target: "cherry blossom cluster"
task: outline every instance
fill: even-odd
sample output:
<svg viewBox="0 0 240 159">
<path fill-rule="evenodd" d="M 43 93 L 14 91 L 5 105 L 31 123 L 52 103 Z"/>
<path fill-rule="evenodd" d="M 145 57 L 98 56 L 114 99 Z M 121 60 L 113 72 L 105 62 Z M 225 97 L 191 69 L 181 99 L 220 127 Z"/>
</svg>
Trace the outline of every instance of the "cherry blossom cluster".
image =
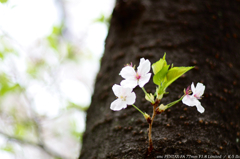
<svg viewBox="0 0 240 159">
<path fill-rule="evenodd" d="M 151 75 L 150 71 L 151 65 L 150 61 L 147 59 L 141 58 L 140 61 L 139 65 L 136 71 L 132 65 L 127 65 L 121 69 L 119 76 L 120 75 L 125 79 L 121 81 L 120 85 L 114 84 L 112 88 L 113 91 L 117 99 L 111 103 L 110 109 L 115 110 L 113 111 L 118 111 L 127 107 L 127 105 L 132 105 L 135 103 L 136 99 L 136 95 L 133 91 L 133 89 L 137 86 L 141 87 L 144 91 L 146 95 L 146 100 L 150 101 L 153 105 L 154 101 L 154 96 L 151 94 L 146 93 L 145 88 L 144 90 L 144 85 L 149 82 Z M 199 101 L 204 93 L 205 87 L 202 83 L 197 83 L 196 87 L 195 88 L 194 83 L 191 84 L 191 89 L 188 87 L 183 97 L 181 98 L 182 102 L 188 106 L 196 106 L 198 111 L 201 113 L 203 113 L 205 109 L 204 108 Z M 166 110 L 170 106 L 160 105 L 159 110 L 162 111 Z"/>
<path fill-rule="evenodd" d="M 119 74 L 123 79 L 120 83 L 120 85 L 114 84 L 112 88 L 113 92 L 117 98 L 111 103 L 110 108 L 114 111 L 119 111 L 126 108 L 129 104 L 136 108 L 139 112 L 143 114 L 144 117 L 149 124 L 148 139 L 149 137 L 149 145 L 148 152 L 151 152 L 153 148 L 151 133 L 152 128 L 153 120 L 156 114 L 160 114 L 169 108 L 181 101 L 184 104 L 191 107 L 196 106 L 197 110 L 202 114 L 205 110 L 201 104 L 199 100 L 201 99 L 205 89 L 205 86 L 201 83 L 197 83 L 196 88 L 192 82 L 190 90 L 190 86 L 185 90 L 183 96 L 177 100 L 165 105 L 164 104 L 160 104 L 161 100 L 166 93 L 167 95 L 166 88 L 170 85 L 176 80 L 188 71 L 195 67 L 174 67 L 173 64 L 170 67 L 165 59 L 166 54 L 164 54 L 163 58 L 153 64 L 152 63 L 153 79 L 153 83 L 157 85 L 155 94 L 147 93 L 144 87 L 149 81 L 151 77 L 152 73 L 150 73 L 151 67 L 151 62 L 147 59 L 141 58 L 139 65 L 135 71 L 135 66 L 129 65 L 124 66 L 121 70 Z M 143 113 L 138 107 L 133 104 L 136 102 L 136 95 L 133 91 L 133 89 L 138 86 L 141 88 L 145 94 L 145 99 L 150 102 L 153 107 L 153 112 L 152 116 L 148 115 L 147 113 Z"/>
</svg>

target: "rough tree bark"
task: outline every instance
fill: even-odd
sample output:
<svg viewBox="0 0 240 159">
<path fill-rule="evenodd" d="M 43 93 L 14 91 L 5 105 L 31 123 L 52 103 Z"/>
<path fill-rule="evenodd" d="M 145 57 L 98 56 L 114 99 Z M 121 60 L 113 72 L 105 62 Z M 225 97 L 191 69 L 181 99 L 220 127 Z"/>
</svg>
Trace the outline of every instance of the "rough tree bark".
<svg viewBox="0 0 240 159">
<path fill-rule="evenodd" d="M 112 16 L 109 33 L 106 40 L 105 52 L 102 61 L 101 68 L 96 80 L 95 91 L 92 99 L 92 103 L 87 113 L 87 124 L 86 131 L 83 137 L 83 146 L 79 159 L 98 158 L 102 159 L 109 158 L 155 158 L 159 155 L 168 154 L 213 155 L 224 155 L 239 154 L 240 123 L 239 119 L 240 113 L 240 52 L 240 0 L 220 0 L 216 1 L 196 0 L 117 0 Z M 140 113 L 131 106 L 118 112 L 110 111 L 110 103 L 116 99 L 111 89 L 114 84 L 119 84 L 122 79 L 119 75 L 121 68 L 127 63 L 138 65 L 141 57 L 148 58 L 153 64 L 163 56 L 164 52 L 168 53 L 166 57 L 168 63 L 174 63 L 174 66 L 197 66 L 175 82 L 166 91 L 171 92 L 163 98 L 162 103 L 166 104 L 176 99 L 183 94 L 183 89 L 192 83 L 203 82 L 206 86 L 204 97 L 201 101 L 206 111 L 202 114 L 198 113 L 195 107 L 187 107 L 180 102 L 167 111 L 157 116 L 154 121 L 152 133 L 154 149 L 151 155 L 146 154 L 148 146 L 147 134 L 148 124 Z M 144 98 L 144 94 L 140 88 L 133 89 L 137 95 L 136 105 L 148 114 L 152 114 L 152 106 Z M 147 91 L 154 93 L 155 87 L 152 80 L 144 86 Z"/>
</svg>

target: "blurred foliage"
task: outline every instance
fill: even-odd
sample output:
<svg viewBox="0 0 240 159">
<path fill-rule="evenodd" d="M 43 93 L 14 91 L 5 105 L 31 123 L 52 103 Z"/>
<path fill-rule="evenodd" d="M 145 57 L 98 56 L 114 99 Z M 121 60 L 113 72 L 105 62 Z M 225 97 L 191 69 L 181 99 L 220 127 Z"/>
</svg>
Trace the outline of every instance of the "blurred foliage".
<svg viewBox="0 0 240 159">
<path fill-rule="evenodd" d="M 97 22 L 104 23 L 108 28 L 110 25 L 111 16 L 106 17 L 104 14 L 101 14 L 99 17 L 94 20 L 94 22 Z"/>
<path fill-rule="evenodd" d="M 16 81 L 22 81 L 21 76 L 18 76 L 19 74 L 18 70 L 13 69 L 11 73 L 10 69 L 13 66 L 19 67 L 15 63 L 8 67 L 9 61 L 13 55 L 20 60 L 21 54 L 18 49 L 11 42 L 11 38 L 3 34 L 0 39 L 0 67 L 3 66 L 8 69 L 0 69 L 0 119 L 2 114 L 6 121 L 1 121 L 8 125 L 6 131 L 0 132 L 0 134 L 4 135 L 8 138 L 16 142 L 23 143 L 37 147 L 41 146 L 46 153 L 55 158 L 66 158 L 61 156 L 61 152 L 54 152 L 51 147 L 49 148 L 44 145 L 44 138 L 42 138 L 43 129 L 41 125 L 41 121 L 49 120 L 50 117 L 39 114 L 35 108 L 32 101 L 34 97 L 27 92 L 29 85 L 22 85 Z M 29 83 L 33 82 L 44 83 L 49 87 L 59 84 L 55 83 L 51 84 L 45 76 L 52 79 L 49 81 L 55 81 L 57 77 L 53 76 L 53 70 L 57 70 L 64 64 L 73 62 L 77 62 L 81 53 L 80 49 L 73 43 L 67 40 L 63 35 L 64 25 L 62 24 L 58 26 L 53 26 L 51 34 L 44 39 L 42 39 L 42 44 L 48 44 L 44 46 L 49 52 L 36 57 L 32 55 L 25 61 L 26 69 L 23 76 L 29 80 L 22 83 Z M 70 120 L 71 116 L 69 116 L 69 121 L 70 129 L 65 131 L 72 137 L 67 140 L 71 140 L 77 144 L 81 141 L 83 133 L 78 130 L 78 123 L 73 119 Z M 72 110 L 79 111 L 86 111 L 88 107 L 82 106 L 63 98 L 58 100 L 65 100 L 67 104 L 66 105 L 63 113 L 66 114 Z M 0 146 L 0 149 L 9 153 L 16 153 L 14 142 L 7 142 L 4 146 Z M 55 138 L 64 138 L 63 134 L 51 128 L 52 129 L 44 129 L 44 131 L 53 134 Z M 52 65 L 50 58 L 56 59 L 56 64 Z M 38 143 L 32 142 L 36 140 L 40 142 Z M 59 118 L 61 118 L 61 114 L 59 114 Z M 64 129 L 63 125 L 60 126 Z M 51 51 L 52 48 L 55 51 Z M 17 99 L 20 102 L 16 102 Z M 20 101 L 22 101 L 28 102 L 26 103 Z"/>
<path fill-rule="evenodd" d="M 37 60 L 33 62 L 29 62 L 28 64 L 27 73 L 34 78 L 35 78 L 39 77 L 37 76 L 41 68 L 45 66 L 45 64 L 46 64 L 44 60 L 40 59 Z"/>
<path fill-rule="evenodd" d="M 13 83 L 5 73 L 1 73 L 0 76 L 0 96 L 3 97 L 6 93 L 10 93 L 14 92 L 18 90 L 21 90 L 21 88 L 19 84 L 17 83 Z"/>
<path fill-rule="evenodd" d="M 72 120 L 74 121 L 71 121 L 71 130 L 70 130 L 72 135 L 77 139 L 75 140 L 79 140 L 81 143 L 82 139 L 83 132 L 81 132 L 77 131 L 77 125 L 76 121 Z"/>
<path fill-rule="evenodd" d="M 8 152 L 13 153 L 14 153 L 14 149 L 12 145 L 8 143 L 6 145 L 0 148 L 1 149 Z"/>
<path fill-rule="evenodd" d="M 0 0 L 0 3 L 5 3 L 9 0 Z"/>
<path fill-rule="evenodd" d="M 74 102 L 69 102 L 68 106 L 66 107 L 68 110 L 71 109 L 75 109 L 86 112 L 88 108 L 89 107 L 84 106 L 86 107 L 73 103 Z"/>
<path fill-rule="evenodd" d="M 14 54 L 17 55 L 17 52 L 16 51 L 10 43 L 6 40 L 4 36 L 0 36 L 0 59 L 3 60 L 4 60 L 5 57 L 10 54 Z"/>
<path fill-rule="evenodd" d="M 62 36 L 63 28 L 64 30 L 64 25 L 62 24 L 58 26 L 53 26 L 52 31 L 52 32 L 47 38 L 48 41 L 50 45 L 53 49 L 58 50 L 59 48 L 58 49 L 59 45 L 59 42 L 60 38 L 58 38 Z"/>
<path fill-rule="evenodd" d="M 79 118 L 73 117 L 75 112 L 87 112 L 88 106 L 75 103 L 66 97 L 62 91 L 60 85 L 61 81 L 61 77 L 67 76 L 61 72 L 63 67 L 67 67 L 67 73 L 80 67 L 83 61 L 92 59 L 92 54 L 88 52 L 90 50 L 83 50 L 79 44 L 79 39 L 68 39 L 66 35 L 66 27 L 63 21 L 58 25 L 53 26 L 50 34 L 43 38 L 38 40 L 30 50 L 26 50 L 21 47 L 16 40 L 11 37 L 0 28 L 0 135 L 5 137 L 5 142 L 2 146 L 0 143 L 0 150 L 10 153 L 15 154 L 19 153 L 27 145 L 40 149 L 40 152 L 44 151 L 50 158 L 69 158 L 62 155 L 61 148 L 57 152 L 55 147 L 59 145 L 67 147 L 69 146 L 61 141 L 66 141 L 71 145 L 77 145 L 82 141 L 83 133 L 79 126 Z M 62 107 L 57 115 L 52 117 L 39 112 L 34 101 L 36 96 L 39 92 L 36 88 L 36 84 L 38 89 L 40 88 L 46 90 L 47 93 L 56 95 Z M 102 14 L 92 22 L 102 23 L 109 27 L 110 17 Z M 88 82 L 88 79 L 84 79 L 84 75 L 76 75 L 76 71 L 69 76 L 76 78 L 74 80 L 84 83 L 84 80 Z M 49 139 L 54 141 L 51 146 L 45 144 Z M 8 0 L 0 0 L 0 3 L 7 5 Z M 69 149 L 69 156 L 73 156 L 73 150 Z M 78 155 L 80 149 L 76 149 L 75 155 Z M 59 122 L 58 119 L 60 119 L 65 122 Z M 16 148 L 20 146 L 22 149 Z"/>
<path fill-rule="evenodd" d="M 73 61 L 76 61 L 77 59 L 78 54 L 77 53 L 77 47 L 74 45 L 70 43 L 68 43 L 67 46 L 67 52 L 66 50 L 67 54 L 66 58 Z"/>
<path fill-rule="evenodd" d="M 15 124 L 14 135 L 18 138 L 23 138 L 26 134 L 28 128 L 29 130 L 29 125 L 23 122 L 18 122 Z"/>
</svg>

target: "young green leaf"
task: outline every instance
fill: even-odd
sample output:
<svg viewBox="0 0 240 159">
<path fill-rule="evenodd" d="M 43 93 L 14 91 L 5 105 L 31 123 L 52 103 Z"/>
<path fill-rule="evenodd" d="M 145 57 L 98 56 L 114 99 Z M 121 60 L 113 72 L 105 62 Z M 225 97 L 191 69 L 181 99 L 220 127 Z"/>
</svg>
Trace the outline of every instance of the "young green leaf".
<svg viewBox="0 0 240 159">
<path fill-rule="evenodd" d="M 167 81 L 165 82 L 165 86 L 166 88 L 172 83 L 185 73 L 195 67 L 175 67 L 171 68 L 168 72 L 166 78 L 167 76 Z"/>
<path fill-rule="evenodd" d="M 160 85 L 164 83 L 166 80 L 166 76 L 168 72 L 169 66 L 171 65 L 166 65 L 168 66 L 164 66 L 158 73 L 153 76 L 153 81 L 156 85 Z"/>
<path fill-rule="evenodd" d="M 166 53 L 165 53 L 163 57 L 164 58 L 162 58 L 158 61 L 152 65 L 152 67 L 154 74 L 157 74 L 163 67 L 167 65 L 167 63 L 165 59 Z"/>
</svg>

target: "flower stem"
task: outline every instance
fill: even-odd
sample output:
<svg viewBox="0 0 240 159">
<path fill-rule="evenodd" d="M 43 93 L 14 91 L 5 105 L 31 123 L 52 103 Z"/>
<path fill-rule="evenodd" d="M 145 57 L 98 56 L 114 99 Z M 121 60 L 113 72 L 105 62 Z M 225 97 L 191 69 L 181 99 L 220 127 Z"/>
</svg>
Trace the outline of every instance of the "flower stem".
<svg viewBox="0 0 240 159">
<path fill-rule="evenodd" d="M 151 123 L 149 123 L 149 130 L 148 134 L 149 138 L 149 144 L 148 153 L 152 153 L 151 152 L 153 149 L 152 135 L 151 134 L 154 117 L 156 116 L 156 111 L 155 111 L 158 105 L 158 102 L 156 102 L 153 106 L 153 114 L 151 119 Z"/>
<path fill-rule="evenodd" d="M 181 98 L 168 104 L 167 105 L 168 109 L 169 108 L 177 103 L 182 100 L 184 96 L 181 97 Z"/>
<path fill-rule="evenodd" d="M 146 95 L 147 94 L 148 94 L 143 86 L 142 89 Z"/>
<path fill-rule="evenodd" d="M 143 116 L 145 116 L 145 112 L 144 114 L 137 106 L 133 105 L 131 106 L 135 107 L 141 114 L 142 112 Z"/>
</svg>

